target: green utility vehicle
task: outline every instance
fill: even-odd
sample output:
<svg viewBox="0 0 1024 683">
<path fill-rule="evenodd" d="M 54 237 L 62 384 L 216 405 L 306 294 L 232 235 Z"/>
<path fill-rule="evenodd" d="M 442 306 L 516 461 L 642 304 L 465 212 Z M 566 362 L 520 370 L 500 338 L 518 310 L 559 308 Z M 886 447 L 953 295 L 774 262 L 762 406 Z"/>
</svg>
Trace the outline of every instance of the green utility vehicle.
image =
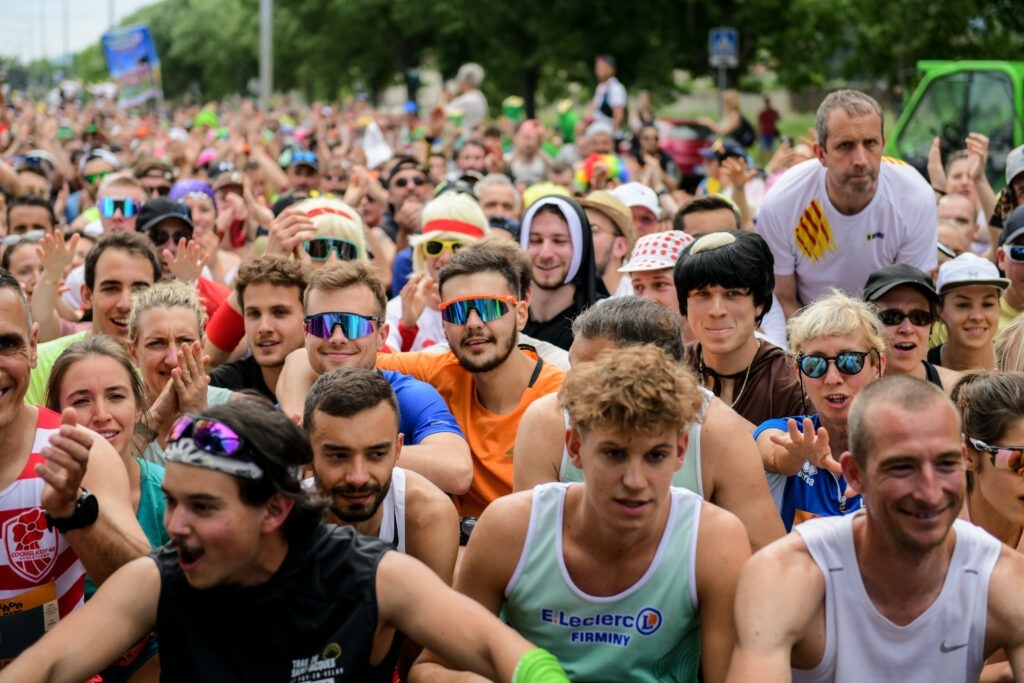
<svg viewBox="0 0 1024 683">
<path fill-rule="evenodd" d="M 950 153 L 965 147 L 965 140 L 969 132 L 979 132 L 989 137 L 990 145 L 986 173 L 994 189 L 999 190 L 1005 183 L 1005 164 L 1007 153 L 1024 143 L 1024 62 L 998 61 L 951 61 L 923 60 L 916 64 L 923 77 L 910 96 L 893 130 L 888 135 L 887 154 L 907 161 L 927 177 L 928 154 L 934 138 L 939 136 L 944 163 Z"/>
</svg>

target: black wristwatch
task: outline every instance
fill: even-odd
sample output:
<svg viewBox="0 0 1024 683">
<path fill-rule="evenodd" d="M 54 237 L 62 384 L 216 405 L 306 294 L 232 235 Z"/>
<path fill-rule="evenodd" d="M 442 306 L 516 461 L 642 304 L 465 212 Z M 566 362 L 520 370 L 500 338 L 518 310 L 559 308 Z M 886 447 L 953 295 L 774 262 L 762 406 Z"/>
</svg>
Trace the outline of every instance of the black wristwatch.
<svg viewBox="0 0 1024 683">
<path fill-rule="evenodd" d="M 53 518 L 48 512 L 45 516 L 48 528 L 57 530 L 63 533 L 73 530 L 87 527 L 96 522 L 99 512 L 99 507 L 97 498 L 83 487 L 82 492 L 76 503 L 74 510 L 70 517 L 62 518 Z"/>
</svg>

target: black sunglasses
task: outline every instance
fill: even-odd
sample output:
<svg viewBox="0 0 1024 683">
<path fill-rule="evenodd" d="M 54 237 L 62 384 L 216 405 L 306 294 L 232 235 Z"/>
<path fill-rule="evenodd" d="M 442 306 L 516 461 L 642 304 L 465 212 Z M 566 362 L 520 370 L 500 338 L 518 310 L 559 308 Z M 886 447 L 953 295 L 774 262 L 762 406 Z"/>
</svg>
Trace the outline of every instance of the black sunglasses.
<svg viewBox="0 0 1024 683">
<path fill-rule="evenodd" d="M 929 311 L 918 309 L 913 310 L 909 312 L 904 312 L 897 309 L 887 309 L 878 313 L 878 318 L 884 325 L 891 326 L 896 326 L 901 324 L 903 320 L 909 318 L 912 325 L 924 327 L 929 326 L 934 322 L 935 318 L 933 314 Z"/>
<path fill-rule="evenodd" d="M 182 239 L 190 240 L 192 237 L 192 232 L 185 230 L 181 230 L 170 232 L 165 229 L 157 229 L 149 233 L 151 240 L 155 246 L 161 246 L 170 242 L 176 244 Z"/>
<path fill-rule="evenodd" d="M 417 187 L 423 186 L 427 181 L 421 176 L 415 176 L 411 178 L 399 178 L 394 181 L 394 185 L 398 188 L 404 188 L 411 183 Z"/>
</svg>

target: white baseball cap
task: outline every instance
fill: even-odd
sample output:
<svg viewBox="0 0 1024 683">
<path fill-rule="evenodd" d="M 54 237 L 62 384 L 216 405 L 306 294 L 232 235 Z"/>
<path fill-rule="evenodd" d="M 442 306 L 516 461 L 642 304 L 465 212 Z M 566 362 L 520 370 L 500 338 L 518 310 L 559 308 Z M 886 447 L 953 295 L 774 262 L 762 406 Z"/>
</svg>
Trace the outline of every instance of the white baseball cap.
<svg viewBox="0 0 1024 683">
<path fill-rule="evenodd" d="M 660 212 L 660 207 L 657 194 L 648 186 L 640 182 L 632 181 L 619 186 L 610 191 L 612 194 L 630 208 L 637 206 L 643 207 L 648 210 L 657 218 Z"/>
<path fill-rule="evenodd" d="M 940 266 L 937 278 L 936 287 L 938 293 L 942 295 L 955 288 L 977 285 L 989 285 L 997 287 L 1001 290 L 1005 290 L 1010 284 L 1010 280 L 999 276 L 999 272 L 995 264 L 988 260 L 970 252 L 965 252 L 945 262 Z"/>
</svg>

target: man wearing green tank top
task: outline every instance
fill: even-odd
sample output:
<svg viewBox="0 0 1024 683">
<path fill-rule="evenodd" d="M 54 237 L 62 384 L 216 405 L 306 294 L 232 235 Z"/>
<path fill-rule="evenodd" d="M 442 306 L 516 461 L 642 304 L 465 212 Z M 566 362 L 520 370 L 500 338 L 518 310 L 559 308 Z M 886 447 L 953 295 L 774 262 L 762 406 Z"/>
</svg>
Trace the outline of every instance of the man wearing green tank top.
<svg viewBox="0 0 1024 683">
<path fill-rule="evenodd" d="M 698 669 L 707 683 L 722 682 L 735 638 L 732 610 L 737 578 L 750 550 L 743 525 L 733 514 L 708 503 L 690 491 L 671 487 L 673 474 L 683 466 L 688 426 L 697 419 L 705 401 L 693 375 L 655 346 L 645 345 L 601 353 L 594 361 L 574 365 L 559 394 L 559 402 L 570 418 L 566 441 L 573 465 L 585 473 L 584 483 L 549 483 L 496 500 L 482 514 L 465 552 L 455 586 L 497 614 L 522 635 L 555 655 L 572 681 L 697 681 Z M 426 651 L 413 668 L 410 683 L 467 680 Z"/>
</svg>

